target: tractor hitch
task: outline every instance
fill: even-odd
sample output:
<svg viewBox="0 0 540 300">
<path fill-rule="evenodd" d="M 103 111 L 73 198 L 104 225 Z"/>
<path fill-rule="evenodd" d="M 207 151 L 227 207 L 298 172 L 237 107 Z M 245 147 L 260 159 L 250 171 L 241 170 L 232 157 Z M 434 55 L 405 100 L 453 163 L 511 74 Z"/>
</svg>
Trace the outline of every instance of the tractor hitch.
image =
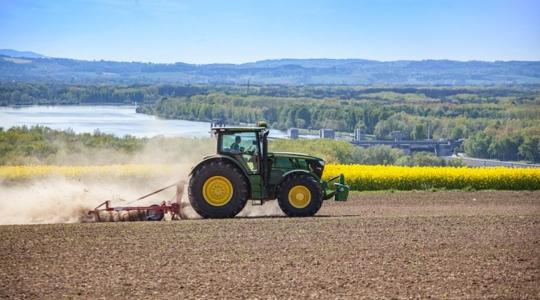
<svg viewBox="0 0 540 300">
<path fill-rule="evenodd" d="M 327 181 L 321 180 L 321 187 L 323 188 L 324 196 L 324 200 L 327 200 L 333 197 L 335 201 L 345 201 L 347 200 L 350 188 L 349 186 L 345 184 L 345 179 L 343 174 L 338 175 L 332 178 Z"/>
</svg>

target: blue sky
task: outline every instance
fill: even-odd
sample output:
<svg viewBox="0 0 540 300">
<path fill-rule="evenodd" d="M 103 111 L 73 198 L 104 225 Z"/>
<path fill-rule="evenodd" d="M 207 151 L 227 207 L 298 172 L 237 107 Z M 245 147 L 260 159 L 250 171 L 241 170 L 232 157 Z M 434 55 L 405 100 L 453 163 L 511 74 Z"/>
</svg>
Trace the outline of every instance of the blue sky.
<svg viewBox="0 0 540 300">
<path fill-rule="evenodd" d="M 278 58 L 357 58 L 383 60 L 420 59 L 492 60 L 540 60 L 540 0 L 526 0 L 311 0 L 223 1 L 199 0 L 188 1 L 156 0 L 0 0 L 0 48 L 35 51 L 49 56 L 95 60 L 207 63 L 236 63 Z"/>
</svg>

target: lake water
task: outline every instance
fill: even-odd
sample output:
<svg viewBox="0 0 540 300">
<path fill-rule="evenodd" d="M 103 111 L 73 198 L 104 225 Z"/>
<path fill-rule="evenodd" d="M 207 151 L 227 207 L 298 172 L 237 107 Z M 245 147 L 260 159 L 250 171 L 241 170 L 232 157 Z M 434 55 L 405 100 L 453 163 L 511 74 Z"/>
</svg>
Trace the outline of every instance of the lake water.
<svg viewBox="0 0 540 300">
<path fill-rule="evenodd" d="M 25 106 L 23 107 L 0 107 L 0 126 L 5 129 L 16 126 L 30 126 L 39 125 L 61 130 L 70 129 L 77 133 L 91 133 L 96 130 L 118 136 L 131 135 L 139 137 L 151 137 L 156 135 L 190 137 L 209 137 L 210 123 L 181 120 L 170 120 L 160 119 L 151 115 L 139 114 L 135 112 L 135 106 Z M 270 135 L 274 137 L 285 137 L 285 132 L 271 130 Z"/>
</svg>

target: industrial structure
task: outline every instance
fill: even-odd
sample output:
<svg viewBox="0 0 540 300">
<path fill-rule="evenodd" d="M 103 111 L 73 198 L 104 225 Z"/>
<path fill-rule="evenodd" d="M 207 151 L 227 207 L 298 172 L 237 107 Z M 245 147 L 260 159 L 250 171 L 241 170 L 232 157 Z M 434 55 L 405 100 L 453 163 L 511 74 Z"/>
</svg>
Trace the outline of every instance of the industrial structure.
<svg viewBox="0 0 540 300">
<path fill-rule="evenodd" d="M 394 140 L 354 140 L 351 142 L 355 145 L 367 148 L 368 147 L 380 145 L 384 145 L 403 150 L 404 154 L 409 154 L 422 151 L 435 153 L 438 156 L 449 156 L 454 154 L 456 148 L 461 147 L 463 140 L 452 141 L 446 139 L 432 140 L 434 139 L 424 140 L 406 140 L 396 139 Z"/>
<path fill-rule="evenodd" d="M 381 140 L 375 139 L 375 136 L 365 134 L 362 129 L 355 129 L 353 138 L 351 143 L 357 146 L 367 148 L 372 146 L 383 145 L 389 146 L 393 148 L 401 149 L 404 153 L 408 155 L 412 153 L 421 151 L 434 153 L 438 156 L 450 156 L 454 154 L 456 148 L 460 148 L 463 144 L 463 140 L 434 139 L 408 140 L 403 139 L 404 135 L 402 131 L 393 131 L 389 134 L 393 139 Z M 335 139 L 336 135 L 333 129 L 324 128 L 319 130 L 319 138 L 324 139 Z M 299 136 L 294 134 L 298 132 L 298 128 L 291 128 L 289 131 L 288 137 L 292 139 L 297 139 Z"/>
<path fill-rule="evenodd" d="M 319 130 L 319 137 L 325 139 L 335 139 L 335 131 L 333 129 L 323 128 Z"/>
<path fill-rule="evenodd" d="M 298 139 L 299 137 L 299 129 L 297 128 L 290 128 L 288 131 L 288 137 L 291 139 Z"/>
</svg>

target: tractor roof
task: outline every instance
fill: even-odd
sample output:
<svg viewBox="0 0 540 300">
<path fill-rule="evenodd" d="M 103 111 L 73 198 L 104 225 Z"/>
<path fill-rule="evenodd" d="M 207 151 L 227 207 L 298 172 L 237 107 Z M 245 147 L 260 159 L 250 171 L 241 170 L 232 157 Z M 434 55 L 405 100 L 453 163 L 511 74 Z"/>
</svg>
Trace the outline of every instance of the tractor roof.
<svg viewBox="0 0 540 300">
<path fill-rule="evenodd" d="M 211 130 L 215 132 L 259 132 L 268 129 L 265 127 L 212 127 Z"/>
</svg>

